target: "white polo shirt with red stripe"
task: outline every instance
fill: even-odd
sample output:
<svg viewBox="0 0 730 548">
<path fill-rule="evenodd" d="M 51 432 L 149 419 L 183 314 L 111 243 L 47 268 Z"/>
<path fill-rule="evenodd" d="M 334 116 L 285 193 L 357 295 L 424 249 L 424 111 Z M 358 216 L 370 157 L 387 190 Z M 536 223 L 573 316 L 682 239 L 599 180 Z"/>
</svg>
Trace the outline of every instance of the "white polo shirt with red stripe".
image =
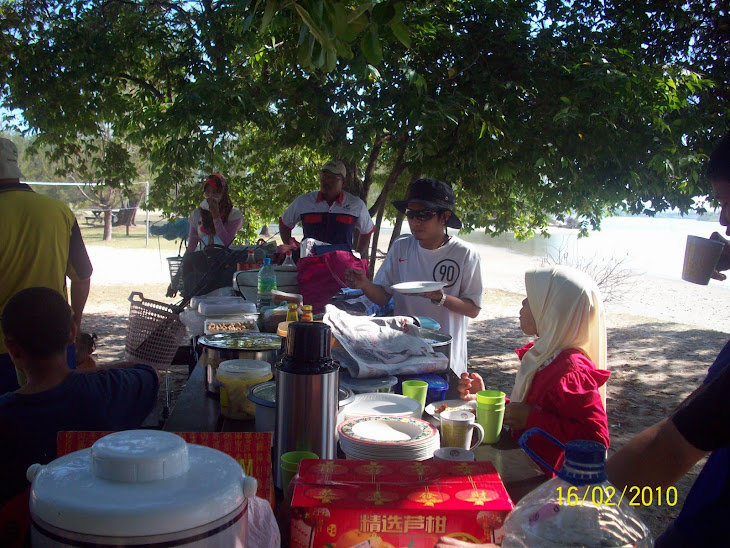
<svg viewBox="0 0 730 548">
<path fill-rule="evenodd" d="M 280 217 L 280 222 L 292 230 L 301 221 L 305 238 L 313 238 L 331 244 L 346 244 L 353 248 L 353 234 L 355 228 L 365 235 L 370 234 L 374 229 L 374 223 L 368 212 L 366 204 L 359 198 L 347 192 L 343 191 L 330 207 L 320 191 L 309 192 L 296 198 Z"/>
</svg>

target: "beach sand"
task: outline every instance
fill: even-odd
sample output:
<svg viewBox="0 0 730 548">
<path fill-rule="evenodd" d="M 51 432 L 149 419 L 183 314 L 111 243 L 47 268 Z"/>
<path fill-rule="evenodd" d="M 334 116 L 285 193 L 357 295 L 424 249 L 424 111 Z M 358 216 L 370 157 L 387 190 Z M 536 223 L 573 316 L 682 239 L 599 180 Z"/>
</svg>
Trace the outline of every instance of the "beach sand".
<svg viewBox="0 0 730 548">
<path fill-rule="evenodd" d="M 608 349 L 608 364 L 612 374 L 607 386 L 607 407 L 611 438 L 610 454 L 637 433 L 666 416 L 700 383 L 716 355 L 728 339 L 730 312 L 724 305 L 730 295 L 728 289 L 713 280 L 708 287 L 675 280 L 637 276 L 630 278 L 621 290 L 621 297 L 607 303 Z M 518 364 L 514 349 L 531 340 L 519 330 L 518 314 L 524 294 L 524 271 L 541 265 L 538 260 L 503 249 L 480 247 L 486 289 L 480 315 L 471 322 L 468 335 L 470 368 L 482 374 L 489 386 L 510 393 Z M 178 301 L 164 297 L 169 278 L 166 255 L 155 250 L 124 250 L 93 246 L 88 249 L 94 265 L 91 293 L 81 328 L 99 335 L 99 345 L 95 356 L 101 365 L 122 359 L 131 291 L 141 291 L 146 298 L 167 302 Z M 679 495 L 676 505 L 668 505 L 665 500 L 638 509 L 656 536 L 676 516 L 689 488 L 701 467 L 701 462 L 677 486 Z M 187 374 L 186 366 L 172 367 L 169 377 L 173 401 L 184 385 Z"/>
</svg>

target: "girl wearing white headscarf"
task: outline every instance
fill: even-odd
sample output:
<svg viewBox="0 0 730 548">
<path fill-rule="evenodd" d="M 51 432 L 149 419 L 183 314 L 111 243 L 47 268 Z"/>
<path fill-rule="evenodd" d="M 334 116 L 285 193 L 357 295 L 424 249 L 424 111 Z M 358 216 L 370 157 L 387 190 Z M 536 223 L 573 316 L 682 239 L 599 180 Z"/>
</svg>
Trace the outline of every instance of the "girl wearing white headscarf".
<svg viewBox="0 0 730 548">
<path fill-rule="evenodd" d="M 520 312 L 520 326 L 527 335 L 537 335 L 537 339 L 516 351 L 521 360 L 509 404 L 506 408 L 504 422 L 511 430 L 514 437 L 518 438 L 528 428 L 539 427 L 564 443 L 577 439 L 597 441 L 609 447 L 609 439 L 605 403 L 605 384 L 610 374 L 606 369 L 606 331 L 602 300 L 596 284 L 587 274 L 569 267 L 555 266 L 528 271 L 525 275 L 527 297 Z M 556 470 L 562 463 L 562 451 L 542 438 L 532 438 L 529 445 Z M 475 392 L 484 389 L 484 382 L 477 373 L 461 375 L 460 390 L 464 399 L 475 399 Z"/>
</svg>

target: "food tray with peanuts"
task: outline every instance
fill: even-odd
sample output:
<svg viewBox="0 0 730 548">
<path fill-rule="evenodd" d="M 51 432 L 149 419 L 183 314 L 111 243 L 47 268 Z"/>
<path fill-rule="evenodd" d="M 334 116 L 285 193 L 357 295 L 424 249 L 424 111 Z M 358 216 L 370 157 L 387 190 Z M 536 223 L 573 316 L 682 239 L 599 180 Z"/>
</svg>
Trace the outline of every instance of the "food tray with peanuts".
<svg viewBox="0 0 730 548">
<path fill-rule="evenodd" d="M 220 333 L 234 333 L 250 331 L 258 332 L 259 330 L 257 323 L 257 316 L 248 314 L 246 315 L 238 315 L 211 317 L 207 318 L 204 323 L 204 334 L 209 335 Z"/>
</svg>

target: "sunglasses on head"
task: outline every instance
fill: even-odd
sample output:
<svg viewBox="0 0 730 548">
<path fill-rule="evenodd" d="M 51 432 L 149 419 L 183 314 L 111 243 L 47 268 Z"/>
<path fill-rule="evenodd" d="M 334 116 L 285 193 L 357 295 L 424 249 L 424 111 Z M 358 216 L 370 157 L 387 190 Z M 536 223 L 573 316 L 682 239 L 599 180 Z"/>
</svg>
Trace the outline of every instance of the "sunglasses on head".
<svg viewBox="0 0 730 548">
<path fill-rule="evenodd" d="M 407 218 L 412 220 L 415 219 L 419 221 L 427 221 L 431 219 L 439 213 L 437 211 L 425 209 L 426 210 L 418 210 L 406 209 L 405 214 Z"/>
</svg>

